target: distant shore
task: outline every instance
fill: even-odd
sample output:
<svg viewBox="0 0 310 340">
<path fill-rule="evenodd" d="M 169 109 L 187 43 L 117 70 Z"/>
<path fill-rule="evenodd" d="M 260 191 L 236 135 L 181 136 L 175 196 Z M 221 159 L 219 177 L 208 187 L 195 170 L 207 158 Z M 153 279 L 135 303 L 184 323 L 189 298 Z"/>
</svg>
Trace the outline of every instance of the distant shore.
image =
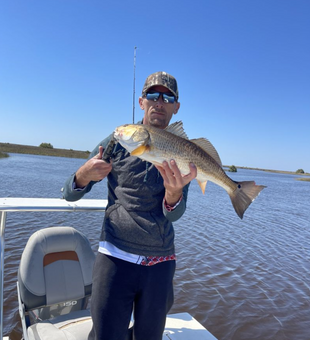
<svg viewBox="0 0 310 340">
<path fill-rule="evenodd" d="M 8 143 L 0 143 L 0 153 L 12 153 L 29 154 L 38 155 L 51 156 L 71 158 L 78 158 L 87 159 L 90 153 L 89 151 L 79 151 L 70 149 L 70 150 L 67 149 L 49 148 L 25 145 L 14 144 Z"/>
<path fill-rule="evenodd" d="M 256 170 L 262 171 L 275 173 L 290 174 L 304 176 L 310 176 L 310 173 L 297 173 L 293 171 L 275 170 L 268 169 L 254 168 L 247 167 L 241 166 L 235 166 L 239 169 L 243 169 Z M 225 165 L 224 167 L 226 167 Z"/>
<path fill-rule="evenodd" d="M 53 156 L 60 157 L 73 158 L 77 158 L 88 159 L 90 152 L 88 151 L 81 151 L 69 149 L 48 148 L 33 146 L 16 144 L 6 143 L 0 143 L 0 154 L 2 153 L 4 155 L 8 153 L 32 154 L 37 155 Z M 243 169 L 256 170 L 277 173 L 287 174 L 291 174 L 303 176 L 310 176 L 310 173 L 298 174 L 292 171 L 276 170 L 267 169 L 255 168 L 240 166 L 236 166 L 237 169 Z M 298 180 L 310 181 L 310 178 L 306 177 L 298 178 Z M 222 166 L 226 169 L 230 166 Z"/>
</svg>

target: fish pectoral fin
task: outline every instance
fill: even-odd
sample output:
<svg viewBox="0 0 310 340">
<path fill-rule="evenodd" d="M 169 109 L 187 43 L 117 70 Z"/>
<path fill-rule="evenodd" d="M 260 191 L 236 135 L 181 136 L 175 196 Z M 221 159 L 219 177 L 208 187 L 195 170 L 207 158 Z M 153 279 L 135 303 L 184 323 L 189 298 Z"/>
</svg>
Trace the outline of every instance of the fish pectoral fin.
<svg viewBox="0 0 310 340">
<path fill-rule="evenodd" d="M 203 194 L 205 194 L 205 190 L 207 183 L 207 181 L 203 182 L 202 182 L 198 180 L 197 181 L 201 189 Z"/>
<path fill-rule="evenodd" d="M 149 147 L 144 145 L 142 145 L 132 151 L 130 154 L 133 156 L 139 156 L 143 154 L 144 152 L 148 151 Z"/>
</svg>

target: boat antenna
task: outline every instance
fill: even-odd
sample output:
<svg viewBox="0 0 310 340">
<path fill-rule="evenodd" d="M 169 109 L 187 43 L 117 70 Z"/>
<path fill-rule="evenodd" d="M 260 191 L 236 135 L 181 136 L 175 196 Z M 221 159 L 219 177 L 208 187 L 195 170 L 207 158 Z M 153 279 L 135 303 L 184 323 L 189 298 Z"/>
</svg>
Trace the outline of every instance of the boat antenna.
<svg viewBox="0 0 310 340">
<path fill-rule="evenodd" d="M 133 82 L 133 123 L 134 125 L 135 117 L 135 76 L 136 60 L 136 51 L 137 47 L 135 45 L 134 50 L 134 65 Z"/>
</svg>

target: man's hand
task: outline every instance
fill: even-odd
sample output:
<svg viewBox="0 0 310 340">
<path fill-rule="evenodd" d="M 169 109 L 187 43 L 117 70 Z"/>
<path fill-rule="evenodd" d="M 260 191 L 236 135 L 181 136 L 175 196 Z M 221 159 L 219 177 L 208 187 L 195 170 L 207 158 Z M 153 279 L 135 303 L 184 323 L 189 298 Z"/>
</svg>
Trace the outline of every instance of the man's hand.
<svg viewBox="0 0 310 340">
<path fill-rule="evenodd" d="M 99 146 L 99 153 L 95 156 L 89 160 L 77 170 L 75 177 L 75 183 L 77 188 L 82 188 L 86 186 L 89 182 L 94 181 L 99 181 L 106 177 L 112 169 L 112 163 L 108 163 L 102 160 L 102 155 L 104 150 L 102 146 Z"/>
<path fill-rule="evenodd" d="M 164 182 L 164 186 L 166 190 L 165 194 L 165 198 L 168 205 L 174 206 L 179 200 L 182 195 L 182 191 L 184 186 L 186 185 L 193 179 L 197 176 L 197 170 L 196 166 L 192 163 L 189 164 L 189 168 L 190 172 L 186 175 L 182 175 L 175 161 L 170 159 L 170 166 L 165 160 L 162 164 L 162 166 L 155 166 L 158 170 L 163 178 Z"/>
</svg>

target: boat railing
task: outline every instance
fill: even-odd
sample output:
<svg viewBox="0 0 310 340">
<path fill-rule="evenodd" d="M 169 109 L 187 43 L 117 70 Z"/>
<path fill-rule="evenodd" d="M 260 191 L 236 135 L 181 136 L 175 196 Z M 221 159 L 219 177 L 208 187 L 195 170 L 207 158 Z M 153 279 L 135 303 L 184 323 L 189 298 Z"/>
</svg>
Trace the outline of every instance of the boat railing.
<svg viewBox="0 0 310 340">
<path fill-rule="evenodd" d="M 3 304 L 4 298 L 3 294 L 4 282 L 4 260 L 5 238 L 5 230 L 7 213 L 18 212 L 49 212 L 53 211 L 64 212 L 77 212 L 86 211 L 91 212 L 98 211 L 105 211 L 107 200 L 99 199 L 83 199 L 73 202 L 69 202 L 63 199 L 55 198 L 19 198 L 10 197 L 6 198 L 0 198 L 0 282 L 1 286 L 0 301 L 0 340 L 3 340 Z"/>
</svg>

